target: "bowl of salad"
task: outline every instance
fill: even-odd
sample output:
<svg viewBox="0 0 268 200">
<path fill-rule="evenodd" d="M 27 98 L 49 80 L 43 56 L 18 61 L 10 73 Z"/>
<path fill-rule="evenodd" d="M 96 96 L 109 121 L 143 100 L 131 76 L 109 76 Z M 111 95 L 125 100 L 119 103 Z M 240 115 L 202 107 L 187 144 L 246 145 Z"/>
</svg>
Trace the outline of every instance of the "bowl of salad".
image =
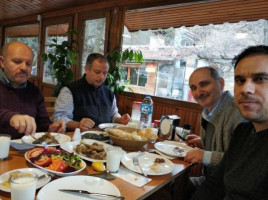
<svg viewBox="0 0 268 200">
<path fill-rule="evenodd" d="M 32 149 L 24 154 L 27 161 L 36 167 L 59 176 L 68 176 L 77 174 L 82 171 L 86 167 L 86 163 L 81 159 L 79 155 L 67 152 L 67 151 L 60 149 L 56 149 L 56 147 L 49 147 L 47 148 L 40 147 Z"/>
</svg>

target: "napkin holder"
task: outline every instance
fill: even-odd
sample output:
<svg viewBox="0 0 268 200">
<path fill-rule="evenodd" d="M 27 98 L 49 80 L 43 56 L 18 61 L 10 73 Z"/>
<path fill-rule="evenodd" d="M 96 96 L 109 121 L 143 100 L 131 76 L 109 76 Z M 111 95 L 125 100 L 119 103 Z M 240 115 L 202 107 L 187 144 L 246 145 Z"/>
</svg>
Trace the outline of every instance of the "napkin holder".
<svg viewBox="0 0 268 200">
<path fill-rule="evenodd" d="M 165 115 L 161 120 L 159 128 L 159 133 L 158 133 L 160 138 L 167 140 L 174 140 L 175 138 L 175 133 L 176 127 L 179 127 L 180 119 L 180 117 L 176 115 Z"/>
</svg>

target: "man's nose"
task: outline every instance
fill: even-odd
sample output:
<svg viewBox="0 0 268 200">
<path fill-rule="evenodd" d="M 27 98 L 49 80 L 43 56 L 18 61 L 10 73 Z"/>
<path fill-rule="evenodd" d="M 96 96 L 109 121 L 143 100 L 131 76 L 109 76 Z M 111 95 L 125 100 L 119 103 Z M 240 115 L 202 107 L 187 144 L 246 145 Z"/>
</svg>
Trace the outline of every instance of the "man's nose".
<svg viewBox="0 0 268 200">
<path fill-rule="evenodd" d="M 246 80 L 248 81 L 245 81 L 242 87 L 241 93 L 244 94 L 254 94 L 255 92 L 255 84 L 250 80 Z"/>
<path fill-rule="evenodd" d="M 106 75 L 102 73 L 101 72 L 99 76 L 102 80 L 106 79 Z"/>
<path fill-rule="evenodd" d="M 20 65 L 20 69 L 26 70 L 28 66 L 27 65 L 25 62 L 21 62 Z"/>
</svg>

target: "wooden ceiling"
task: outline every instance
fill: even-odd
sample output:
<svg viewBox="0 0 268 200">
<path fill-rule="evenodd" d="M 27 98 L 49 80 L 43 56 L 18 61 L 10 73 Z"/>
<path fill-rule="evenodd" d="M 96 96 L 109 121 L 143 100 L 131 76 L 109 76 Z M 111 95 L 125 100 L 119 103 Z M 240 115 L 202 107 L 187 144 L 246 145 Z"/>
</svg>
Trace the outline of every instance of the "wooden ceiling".
<svg viewBox="0 0 268 200">
<path fill-rule="evenodd" d="M 261 19 L 268 19 L 268 0 L 216 0 L 210 1 L 200 2 L 163 7 L 155 8 L 142 9 L 126 11 L 125 16 L 125 24 L 128 28 L 129 31 L 133 31 L 142 30 L 164 28 L 174 27 L 199 25 L 216 24 L 220 24 L 225 22 L 229 22 L 250 21 Z"/>
<path fill-rule="evenodd" d="M 104 1 L 106 0 L 0 0 L 0 21 L 4 21 L 4 20 L 22 17 L 31 15 L 35 15 L 50 11 L 60 10 L 63 9 L 75 7 L 98 2 Z"/>
</svg>

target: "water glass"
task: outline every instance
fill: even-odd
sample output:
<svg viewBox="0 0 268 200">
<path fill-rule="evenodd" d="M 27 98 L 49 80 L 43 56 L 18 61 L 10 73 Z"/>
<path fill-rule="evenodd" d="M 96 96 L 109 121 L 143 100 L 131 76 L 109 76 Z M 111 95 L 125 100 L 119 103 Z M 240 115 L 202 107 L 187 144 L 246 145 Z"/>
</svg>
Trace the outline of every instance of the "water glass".
<svg viewBox="0 0 268 200">
<path fill-rule="evenodd" d="M 123 151 L 121 147 L 108 147 L 106 150 L 106 165 L 107 165 L 106 167 L 108 172 L 110 172 L 114 173 L 118 172 L 120 165 L 120 161 L 123 154 Z"/>
<path fill-rule="evenodd" d="M 8 158 L 10 144 L 11 136 L 6 134 L 0 134 L 0 160 L 4 160 L 4 159 Z"/>
<path fill-rule="evenodd" d="M 11 199 L 14 200 L 33 200 L 35 199 L 35 195 L 37 182 L 38 175 L 36 173 L 32 172 L 21 172 L 13 175 L 10 180 L 11 192 Z"/>
</svg>

